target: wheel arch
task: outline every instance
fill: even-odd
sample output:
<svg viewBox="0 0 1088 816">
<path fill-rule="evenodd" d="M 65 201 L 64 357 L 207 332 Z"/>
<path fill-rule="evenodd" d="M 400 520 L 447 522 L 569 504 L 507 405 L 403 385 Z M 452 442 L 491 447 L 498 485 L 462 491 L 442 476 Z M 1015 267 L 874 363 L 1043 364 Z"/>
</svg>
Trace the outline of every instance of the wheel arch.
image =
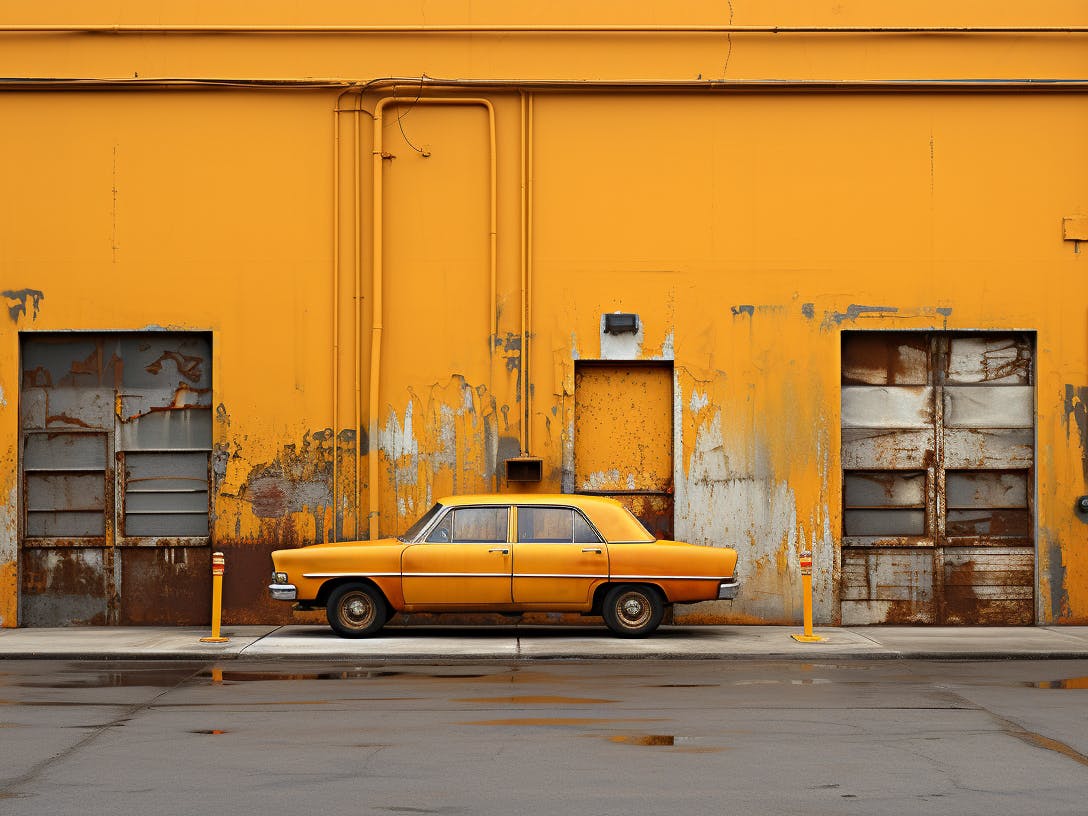
<svg viewBox="0 0 1088 816">
<path fill-rule="evenodd" d="M 662 586 L 652 581 L 644 580 L 611 580 L 603 582 L 595 588 L 592 601 L 592 606 L 589 614 L 598 616 L 602 615 L 604 598 L 611 589 L 618 586 L 635 586 L 649 588 L 657 592 L 666 608 L 672 606 L 672 602 Z"/>
<path fill-rule="evenodd" d="M 324 607 L 328 602 L 329 597 L 338 587 L 350 584 L 362 584 L 370 586 L 377 591 L 384 602 L 386 608 L 387 618 L 393 616 L 396 612 L 383 588 L 374 580 L 364 575 L 357 576 L 341 576 L 327 580 L 320 587 L 314 601 L 314 605 Z"/>
</svg>

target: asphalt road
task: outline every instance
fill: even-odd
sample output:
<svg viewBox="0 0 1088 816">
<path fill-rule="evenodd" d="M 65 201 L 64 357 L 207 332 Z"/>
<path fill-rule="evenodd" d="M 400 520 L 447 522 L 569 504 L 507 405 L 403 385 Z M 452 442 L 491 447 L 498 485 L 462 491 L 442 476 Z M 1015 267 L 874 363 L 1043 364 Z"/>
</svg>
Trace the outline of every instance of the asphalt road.
<svg viewBox="0 0 1088 816">
<path fill-rule="evenodd" d="M 201 663 L 61 662 L 36 660 L 0 662 L 0 813 L 27 814 L 336 814 L 769 814 L 1083 814 L 1088 812 L 1088 661 L 919 662 L 619 661 L 409 665 L 258 662 Z"/>
</svg>

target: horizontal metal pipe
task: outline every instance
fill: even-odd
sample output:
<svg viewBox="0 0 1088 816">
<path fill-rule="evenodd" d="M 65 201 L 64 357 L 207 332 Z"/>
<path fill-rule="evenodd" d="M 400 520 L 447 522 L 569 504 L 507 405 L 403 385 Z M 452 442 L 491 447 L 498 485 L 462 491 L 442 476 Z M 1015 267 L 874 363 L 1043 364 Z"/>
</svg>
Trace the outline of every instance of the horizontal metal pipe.
<svg viewBox="0 0 1088 816">
<path fill-rule="evenodd" d="M 1088 26 L 786 26 L 764 25 L 648 25 L 626 24 L 600 25 L 516 25 L 512 24 L 386 25 L 181 25 L 129 24 L 62 24 L 58 25 L 30 24 L 26 25 L 0 24 L 0 33 L 81 33 L 104 34 L 410 34 L 423 33 L 464 34 L 554 33 L 679 34 L 848 34 L 863 33 L 886 34 L 1088 34 Z"/>
<path fill-rule="evenodd" d="M 569 79 L 526 80 L 522 79 L 439 79 L 416 76 L 365 81 L 345 78 L 310 79 L 268 78 L 36 78 L 0 77 L 0 90 L 72 90 L 81 88 L 114 90 L 217 89 L 247 88 L 277 90 L 338 89 L 358 88 L 363 91 L 409 84 L 424 91 L 487 90 L 499 91 L 544 90 L 559 92 L 713 92 L 717 93 L 770 92 L 998 92 L 1021 91 L 1052 92 L 1082 92 L 1088 88 L 1088 78 L 891 79 L 869 80 L 784 79 L 673 80 L 669 79 L 607 80 Z"/>
</svg>

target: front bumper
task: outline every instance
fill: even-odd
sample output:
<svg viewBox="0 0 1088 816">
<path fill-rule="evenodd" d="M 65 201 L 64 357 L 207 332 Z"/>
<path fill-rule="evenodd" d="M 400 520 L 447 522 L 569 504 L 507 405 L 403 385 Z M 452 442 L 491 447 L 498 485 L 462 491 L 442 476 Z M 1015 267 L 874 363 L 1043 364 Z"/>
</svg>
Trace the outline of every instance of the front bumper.
<svg viewBox="0 0 1088 816">
<path fill-rule="evenodd" d="M 718 595 L 718 600 L 731 600 L 735 599 L 739 591 L 740 583 L 735 577 L 722 580 L 719 586 Z"/>
<path fill-rule="evenodd" d="M 270 584 L 268 588 L 272 599 L 274 600 L 291 601 L 297 600 L 297 590 L 295 586 L 291 584 Z"/>
</svg>

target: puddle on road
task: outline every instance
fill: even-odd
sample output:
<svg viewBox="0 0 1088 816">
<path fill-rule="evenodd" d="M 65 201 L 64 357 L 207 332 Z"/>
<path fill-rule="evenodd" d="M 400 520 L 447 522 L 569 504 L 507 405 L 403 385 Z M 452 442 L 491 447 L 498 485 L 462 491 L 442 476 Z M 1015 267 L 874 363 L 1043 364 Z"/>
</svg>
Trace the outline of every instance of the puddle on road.
<svg viewBox="0 0 1088 816">
<path fill-rule="evenodd" d="M 610 742 L 635 745 L 650 746 L 672 746 L 676 744 L 676 738 L 672 735 L 617 735 L 608 738 Z"/>
<path fill-rule="evenodd" d="M 84 673 L 75 673 L 71 675 L 62 675 L 54 679 L 29 680 L 16 685 L 25 688 L 58 689 L 128 687 L 146 687 L 167 688 L 176 686 L 193 676 L 194 672 L 192 668 L 170 669 L 115 671 Z"/>
<path fill-rule="evenodd" d="M 727 747 L 702 744 L 702 739 L 696 738 L 671 735 L 649 734 L 647 735 L 616 735 L 606 738 L 612 743 L 628 745 L 658 747 L 667 747 L 672 749 L 676 752 L 689 753 L 719 753 L 731 750 Z"/>
<path fill-rule="evenodd" d="M 644 687 L 655 688 L 701 688 L 720 687 L 721 683 L 667 683 L 665 684 L 645 684 Z"/>
<path fill-rule="evenodd" d="M 1025 684 L 1029 687 L 1044 689 L 1088 689 L 1088 677 L 1078 677 L 1049 681 L 1042 681 L 1032 682 Z"/>
<path fill-rule="evenodd" d="M 311 673 L 269 672 L 215 670 L 200 673 L 198 677 L 203 680 L 211 680 L 216 683 L 223 682 L 257 682 L 280 681 L 334 680 L 385 679 L 389 678 L 455 680 L 488 678 L 492 675 L 472 673 L 431 673 L 359 669 L 342 671 Z"/>
<path fill-rule="evenodd" d="M 590 704 L 606 704 L 619 702 L 613 699 L 584 698 L 555 696 L 542 696 L 527 695 L 523 696 L 489 697 L 463 698 L 455 698 L 453 702 L 508 704 L 573 705 Z"/>
<path fill-rule="evenodd" d="M 659 721 L 663 718 L 585 718 L 563 717 L 537 718 L 525 717 L 462 722 L 458 724 L 463 725 L 492 726 L 572 726 L 593 725 L 624 722 L 650 722 Z"/>
</svg>

